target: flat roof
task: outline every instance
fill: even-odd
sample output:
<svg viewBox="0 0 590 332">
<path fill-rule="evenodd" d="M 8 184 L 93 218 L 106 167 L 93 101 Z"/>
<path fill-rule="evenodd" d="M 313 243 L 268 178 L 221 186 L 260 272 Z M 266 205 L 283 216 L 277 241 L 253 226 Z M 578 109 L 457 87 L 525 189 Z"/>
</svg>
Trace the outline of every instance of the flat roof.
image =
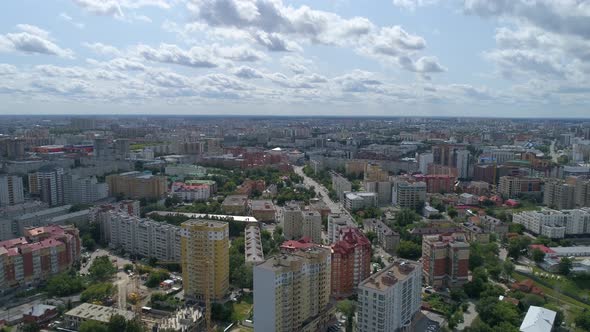
<svg viewBox="0 0 590 332">
<path fill-rule="evenodd" d="M 125 310 L 109 307 L 87 303 L 83 303 L 75 308 L 69 311 L 64 315 L 68 316 L 77 317 L 86 320 L 92 320 L 101 322 L 108 323 L 112 315 L 122 315 L 126 320 L 131 320 L 136 316 L 133 312 Z"/>
<path fill-rule="evenodd" d="M 417 269 L 421 269 L 420 263 L 414 261 L 404 260 L 398 260 L 375 274 L 366 279 L 359 284 L 359 287 L 371 288 L 380 291 L 385 290 L 395 285 L 398 281 L 402 281 L 406 279 L 410 273 Z"/>
</svg>

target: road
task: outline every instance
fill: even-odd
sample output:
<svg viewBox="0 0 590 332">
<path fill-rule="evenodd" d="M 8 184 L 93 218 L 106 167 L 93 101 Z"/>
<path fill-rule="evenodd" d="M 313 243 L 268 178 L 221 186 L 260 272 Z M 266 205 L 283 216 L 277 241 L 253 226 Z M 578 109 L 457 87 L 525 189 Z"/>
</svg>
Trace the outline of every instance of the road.
<svg viewBox="0 0 590 332">
<path fill-rule="evenodd" d="M 472 301 L 468 301 L 469 306 L 467 312 L 466 310 L 463 314 L 463 323 L 458 324 L 457 329 L 457 330 L 461 331 L 465 329 L 466 327 L 470 327 L 477 316 L 478 314 L 476 311 L 476 307 L 474 302 Z"/>
<path fill-rule="evenodd" d="M 320 184 L 313 179 L 307 176 L 303 171 L 303 167 L 299 166 L 294 166 L 295 173 L 303 177 L 303 182 L 305 186 L 309 188 L 313 186 L 316 192 L 316 194 L 320 194 L 323 201 L 330 209 L 334 213 L 348 213 L 343 207 L 340 203 L 337 203 L 330 199 L 329 194 L 325 187 Z"/>
<path fill-rule="evenodd" d="M 556 140 L 553 140 L 550 146 L 550 155 L 554 163 L 558 163 L 558 160 L 559 156 L 556 151 L 555 148 Z"/>
</svg>

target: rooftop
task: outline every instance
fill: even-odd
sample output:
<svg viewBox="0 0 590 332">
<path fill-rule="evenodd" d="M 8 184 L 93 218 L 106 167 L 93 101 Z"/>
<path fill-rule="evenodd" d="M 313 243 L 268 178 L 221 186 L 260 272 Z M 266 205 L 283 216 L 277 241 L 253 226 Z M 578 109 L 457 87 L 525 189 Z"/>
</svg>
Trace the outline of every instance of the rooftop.
<svg viewBox="0 0 590 332">
<path fill-rule="evenodd" d="M 135 316 L 134 312 L 104 306 L 87 303 L 83 303 L 75 308 L 69 311 L 65 315 L 67 316 L 78 317 L 84 320 L 92 320 L 105 323 L 108 323 L 112 315 L 122 315 L 126 320 L 132 320 Z"/>
<path fill-rule="evenodd" d="M 421 264 L 414 261 L 398 260 L 363 281 L 359 285 L 359 287 L 372 288 L 379 291 L 383 291 L 395 285 L 399 281 L 404 281 L 415 269 L 421 270 Z"/>
<path fill-rule="evenodd" d="M 551 310 L 536 306 L 530 306 L 524 319 L 520 327 L 520 332 L 550 332 L 552 329 L 554 321 L 556 316 L 556 312 Z"/>
</svg>

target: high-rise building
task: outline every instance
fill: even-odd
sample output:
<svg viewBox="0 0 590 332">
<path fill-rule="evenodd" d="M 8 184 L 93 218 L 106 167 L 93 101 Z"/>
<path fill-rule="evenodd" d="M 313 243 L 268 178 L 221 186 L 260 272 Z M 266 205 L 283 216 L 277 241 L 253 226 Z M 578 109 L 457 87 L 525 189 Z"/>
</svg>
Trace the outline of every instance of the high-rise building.
<svg viewBox="0 0 590 332">
<path fill-rule="evenodd" d="M 120 139 L 115 140 L 114 143 L 114 150 L 118 159 L 122 159 L 123 160 L 127 158 L 128 158 L 130 151 L 130 141 L 127 139 L 118 138 Z"/>
<path fill-rule="evenodd" d="M 359 209 L 363 209 L 377 206 L 377 194 L 372 192 L 346 192 L 344 198 L 344 207 L 349 211 L 354 211 Z"/>
<path fill-rule="evenodd" d="M 296 250 L 275 256 L 254 267 L 254 331 L 297 332 L 301 331 L 310 332 L 326 328 L 333 312 L 333 307 L 330 303 L 331 261 L 331 254 L 330 249 L 312 245 L 304 250 Z"/>
<path fill-rule="evenodd" d="M 407 181 L 403 180 L 394 180 L 392 192 L 392 199 L 393 205 L 403 208 L 407 208 L 414 209 L 418 207 L 425 202 L 426 196 L 427 186 L 425 182 L 417 182 L 411 183 Z"/>
<path fill-rule="evenodd" d="M 358 288 L 357 332 L 378 332 L 401 331 L 405 328 L 409 329 L 421 306 L 422 266 L 416 261 L 397 261 L 361 282 Z"/>
<path fill-rule="evenodd" d="M 388 181 L 364 181 L 364 187 L 366 192 L 372 192 L 377 194 L 377 202 L 379 206 L 390 205 L 392 202 L 392 183 Z"/>
<path fill-rule="evenodd" d="M 543 203 L 549 207 L 554 208 L 559 210 L 566 209 L 571 209 L 575 207 L 575 185 L 569 184 L 562 180 L 556 179 L 550 179 L 545 182 L 544 191 Z"/>
<path fill-rule="evenodd" d="M 434 161 L 434 157 L 433 153 L 422 153 L 418 155 L 419 171 L 423 174 L 428 174 L 428 165 L 433 163 Z"/>
<path fill-rule="evenodd" d="M 367 237 L 357 228 L 344 228 L 339 231 L 339 238 L 341 239 L 332 245 L 332 270 L 331 275 L 332 295 L 341 298 L 349 296 L 355 291 L 359 283 L 370 275 L 371 255 L 371 244 Z"/>
<path fill-rule="evenodd" d="M 568 177 L 565 182 L 571 185 L 574 185 L 575 188 L 574 193 L 574 200 L 576 207 L 590 207 L 590 180 L 585 178 L 577 177 Z"/>
<path fill-rule="evenodd" d="M 24 195 L 22 178 L 18 176 L 10 175 L 0 175 L 0 207 L 13 205 L 23 203 L 24 201 Z"/>
<path fill-rule="evenodd" d="M 579 208 L 581 209 L 563 210 L 559 211 L 550 209 L 543 209 L 540 211 L 525 211 L 513 214 L 513 222 L 524 226 L 526 230 L 533 233 L 555 239 L 563 238 L 568 236 L 572 236 L 590 234 L 590 208 Z"/>
<path fill-rule="evenodd" d="M 339 200 L 342 201 L 344 198 L 344 193 L 352 191 L 352 185 L 350 181 L 346 178 L 339 174 L 335 172 L 332 172 L 331 176 L 332 182 L 332 188 L 336 194 Z"/>
<path fill-rule="evenodd" d="M 107 159 L 111 157 L 112 156 L 111 152 L 111 146 L 107 138 L 101 137 L 97 137 L 94 139 L 93 146 L 93 154 L 95 158 L 100 159 Z"/>
<path fill-rule="evenodd" d="M 453 165 L 458 171 L 458 177 L 461 178 L 465 179 L 470 177 L 471 173 L 470 171 L 471 167 L 470 158 L 470 152 L 467 150 L 457 150 L 455 153 L 455 164 Z"/>
<path fill-rule="evenodd" d="M 297 204 L 287 204 L 282 211 L 282 222 L 284 235 L 287 240 L 299 239 L 303 237 L 307 237 L 314 243 L 322 244 L 321 236 L 322 224 L 322 219 L 320 213 L 316 211 L 303 211 Z"/>
<path fill-rule="evenodd" d="M 64 226 L 47 226 L 25 230 L 25 236 L 0 242 L 0 279 L 0 292 L 14 287 L 35 285 L 45 280 L 51 276 L 69 270 L 80 257 L 80 241 L 78 229 L 74 227 Z"/>
<path fill-rule="evenodd" d="M 36 186 L 42 202 L 46 202 L 50 206 L 56 206 L 65 204 L 64 177 L 64 169 L 47 166 L 48 167 L 41 167 L 34 177 L 36 181 Z"/>
<path fill-rule="evenodd" d="M 429 285 L 436 288 L 455 287 L 460 286 L 468 281 L 469 257 L 470 249 L 464 233 L 453 233 L 449 234 L 441 234 L 424 236 L 422 246 L 422 258 L 424 278 Z"/>
<path fill-rule="evenodd" d="M 339 239 L 340 230 L 347 227 L 355 227 L 358 225 L 354 221 L 348 214 L 330 213 L 328 216 L 327 232 L 328 238 L 329 243 L 333 243 L 338 241 Z"/>
<path fill-rule="evenodd" d="M 490 184 L 495 184 L 496 182 L 496 164 L 478 164 L 474 166 L 474 172 L 473 179 L 477 181 L 482 181 L 486 182 Z"/>
<path fill-rule="evenodd" d="M 388 172 L 382 169 L 380 165 L 376 164 L 367 163 L 365 166 L 364 176 L 364 180 L 367 181 L 373 182 L 378 181 L 387 181 L 389 176 Z"/>
<path fill-rule="evenodd" d="M 527 177 L 511 176 L 502 176 L 499 181 L 498 192 L 508 198 L 512 198 L 521 193 L 541 193 L 541 180 L 538 178 Z"/>
<path fill-rule="evenodd" d="M 110 248 L 123 249 L 127 253 L 144 257 L 154 258 L 160 261 L 180 263 L 181 256 L 180 239 L 180 227 L 128 214 L 126 211 L 112 209 L 105 212 L 105 214 L 99 222 L 108 223 L 108 229 L 110 233 L 108 236 Z M 129 206 L 119 206 L 118 208 L 123 209 Z"/>
<path fill-rule="evenodd" d="M 86 130 L 95 129 L 96 127 L 96 120 L 92 118 L 71 118 L 70 121 L 70 126 L 73 128 L 81 130 Z"/>
<path fill-rule="evenodd" d="M 136 199 L 147 198 L 162 198 L 167 191 L 167 178 L 163 176 L 154 176 L 151 172 L 145 173 L 134 171 L 125 173 L 109 175 L 105 178 L 109 189 L 109 195 L 114 196 L 121 194 L 128 198 Z"/>
<path fill-rule="evenodd" d="M 108 185 L 105 183 L 99 183 L 96 177 L 80 177 L 75 175 L 67 174 L 64 178 L 65 204 L 89 204 L 108 197 Z"/>
<path fill-rule="evenodd" d="M 181 224 L 181 259 L 185 297 L 202 301 L 208 296 L 213 301 L 222 300 L 228 292 L 229 286 L 229 227 L 227 222 L 200 220 L 189 220 Z"/>
</svg>

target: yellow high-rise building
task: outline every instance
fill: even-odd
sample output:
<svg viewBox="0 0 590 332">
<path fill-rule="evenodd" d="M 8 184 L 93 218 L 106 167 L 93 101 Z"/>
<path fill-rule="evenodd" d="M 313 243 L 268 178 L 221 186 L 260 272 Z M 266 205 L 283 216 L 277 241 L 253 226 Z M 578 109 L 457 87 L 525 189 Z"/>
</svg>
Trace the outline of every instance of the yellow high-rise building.
<svg viewBox="0 0 590 332">
<path fill-rule="evenodd" d="M 194 219 L 182 223 L 181 238 L 181 256 L 183 280 L 183 285 L 185 293 L 185 297 L 200 300 L 205 300 L 205 292 L 208 282 L 210 301 L 221 300 L 227 294 L 229 286 L 229 227 L 227 222 L 203 220 L 198 220 Z M 205 273 L 209 271 L 208 277 Z"/>
</svg>

